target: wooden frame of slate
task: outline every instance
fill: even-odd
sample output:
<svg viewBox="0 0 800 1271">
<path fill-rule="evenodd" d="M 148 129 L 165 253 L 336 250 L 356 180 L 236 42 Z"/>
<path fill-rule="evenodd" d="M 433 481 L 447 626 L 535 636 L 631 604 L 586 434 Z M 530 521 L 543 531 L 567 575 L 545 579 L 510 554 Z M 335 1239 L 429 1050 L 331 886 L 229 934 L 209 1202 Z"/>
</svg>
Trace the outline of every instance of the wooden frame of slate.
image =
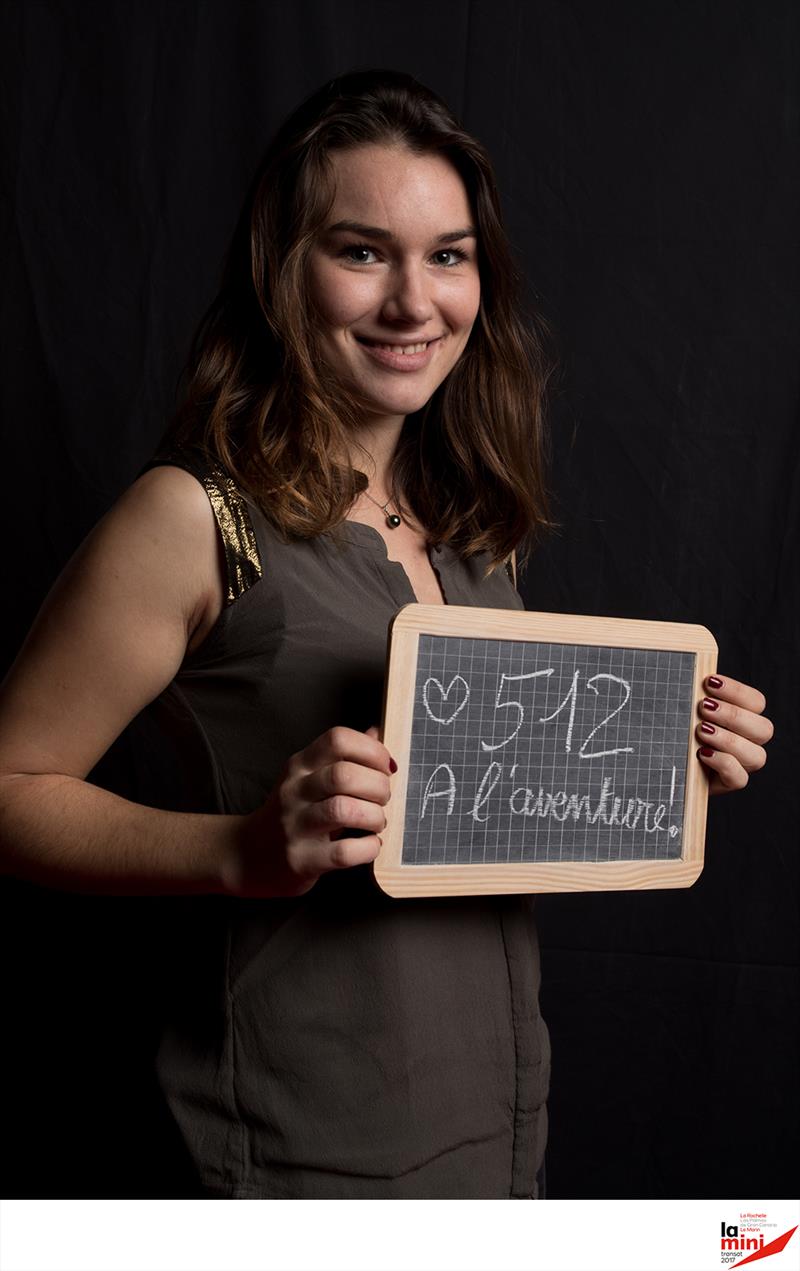
<svg viewBox="0 0 800 1271">
<path fill-rule="evenodd" d="M 690 887 L 703 868 L 708 778 L 696 756 L 697 706 L 703 695 L 703 679 L 716 670 L 717 645 L 708 629 L 698 625 L 414 603 L 402 607 L 391 624 L 381 739 L 398 763 L 374 876 L 384 892 L 397 897 Z"/>
</svg>

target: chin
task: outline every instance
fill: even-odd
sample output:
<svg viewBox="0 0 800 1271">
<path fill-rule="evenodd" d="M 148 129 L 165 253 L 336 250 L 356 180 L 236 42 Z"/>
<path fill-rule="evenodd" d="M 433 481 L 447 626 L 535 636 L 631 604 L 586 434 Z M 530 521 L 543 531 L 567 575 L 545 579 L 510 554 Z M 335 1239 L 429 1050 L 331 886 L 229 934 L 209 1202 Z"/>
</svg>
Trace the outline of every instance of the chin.
<svg viewBox="0 0 800 1271">
<path fill-rule="evenodd" d="M 414 413 L 420 410 L 428 403 L 443 381 L 439 381 L 411 391 L 407 391 L 393 395 L 374 395 L 369 398 L 376 413 L 388 415 L 406 415 Z"/>
<path fill-rule="evenodd" d="M 403 421 L 408 417 L 422 410 L 431 398 L 426 398 L 410 403 L 399 404 L 377 403 L 370 412 L 373 417 L 399 420 Z"/>
</svg>

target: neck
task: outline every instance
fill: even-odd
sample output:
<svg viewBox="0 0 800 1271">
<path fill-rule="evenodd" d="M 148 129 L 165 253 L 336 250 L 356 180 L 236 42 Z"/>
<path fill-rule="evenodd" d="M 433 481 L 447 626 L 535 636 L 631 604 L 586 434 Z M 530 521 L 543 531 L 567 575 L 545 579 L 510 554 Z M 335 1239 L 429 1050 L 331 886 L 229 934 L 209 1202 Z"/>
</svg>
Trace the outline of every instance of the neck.
<svg viewBox="0 0 800 1271">
<path fill-rule="evenodd" d="M 364 472 L 368 479 L 370 493 L 382 502 L 388 498 L 391 487 L 392 466 L 397 443 L 403 428 L 405 416 L 374 418 L 365 421 L 353 438 L 355 444 L 351 446 L 350 457 L 354 467 Z"/>
</svg>

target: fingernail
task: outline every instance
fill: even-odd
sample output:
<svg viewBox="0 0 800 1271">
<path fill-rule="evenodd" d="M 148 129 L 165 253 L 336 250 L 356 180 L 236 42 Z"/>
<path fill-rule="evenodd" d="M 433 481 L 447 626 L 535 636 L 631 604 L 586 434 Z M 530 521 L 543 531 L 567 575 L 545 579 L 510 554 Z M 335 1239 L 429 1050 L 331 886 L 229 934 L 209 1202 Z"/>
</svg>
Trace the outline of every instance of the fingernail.
<svg viewBox="0 0 800 1271">
<path fill-rule="evenodd" d="M 707 682 L 709 686 L 714 689 L 719 689 L 723 687 L 724 681 L 720 678 L 716 676 L 709 676 Z"/>
<path fill-rule="evenodd" d="M 390 757 L 389 764 L 391 773 L 397 773 L 398 767 L 394 759 Z"/>
<path fill-rule="evenodd" d="M 715 727 L 711 724 L 707 722 L 703 722 L 700 727 L 702 732 L 708 734 L 714 734 L 716 731 Z"/>
<path fill-rule="evenodd" d="M 701 747 L 698 752 L 700 756 L 705 758 L 709 758 L 714 756 L 715 752 L 712 748 L 706 747 Z"/>
<path fill-rule="evenodd" d="M 712 712 L 718 710 L 719 704 L 716 700 L 705 698 L 702 703 L 702 707 L 706 710 Z"/>
</svg>

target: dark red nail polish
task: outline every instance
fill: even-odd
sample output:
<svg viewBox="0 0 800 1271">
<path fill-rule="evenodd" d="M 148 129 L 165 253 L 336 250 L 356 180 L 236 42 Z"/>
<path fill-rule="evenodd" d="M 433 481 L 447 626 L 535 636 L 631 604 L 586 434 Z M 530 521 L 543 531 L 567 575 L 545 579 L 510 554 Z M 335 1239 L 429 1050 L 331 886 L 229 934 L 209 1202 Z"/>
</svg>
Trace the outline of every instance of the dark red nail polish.
<svg viewBox="0 0 800 1271">
<path fill-rule="evenodd" d="M 709 758 L 714 756 L 715 752 L 712 748 L 706 747 L 701 747 L 699 750 L 699 755 L 705 758 Z"/>
<path fill-rule="evenodd" d="M 719 689 L 723 687 L 724 681 L 720 678 L 716 676 L 709 676 L 707 682 L 708 686 L 714 689 Z"/>
<path fill-rule="evenodd" d="M 703 722 L 700 727 L 702 732 L 708 734 L 713 734 L 716 732 L 716 728 L 711 724 L 707 722 Z"/>
<path fill-rule="evenodd" d="M 705 698 L 702 703 L 702 707 L 706 710 L 712 712 L 718 710 L 719 704 L 716 700 Z"/>
<path fill-rule="evenodd" d="M 391 773 L 397 773 L 398 767 L 394 759 L 390 757 L 389 765 Z"/>
</svg>

